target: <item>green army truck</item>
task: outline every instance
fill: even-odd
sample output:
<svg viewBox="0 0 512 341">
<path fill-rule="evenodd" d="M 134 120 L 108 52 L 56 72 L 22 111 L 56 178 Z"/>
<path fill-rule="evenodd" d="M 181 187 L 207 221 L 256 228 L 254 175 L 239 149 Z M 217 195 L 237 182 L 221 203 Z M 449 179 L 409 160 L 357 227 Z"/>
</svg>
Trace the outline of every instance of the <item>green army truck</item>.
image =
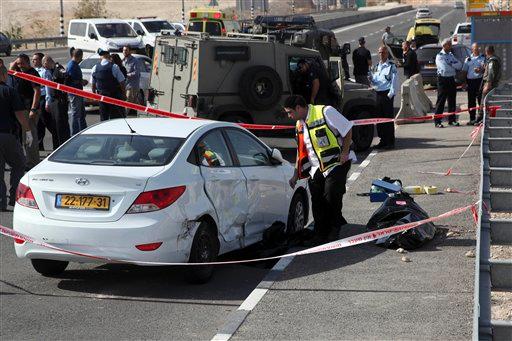
<svg viewBox="0 0 512 341">
<path fill-rule="evenodd" d="M 328 81 L 332 99 L 331 103 L 349 119 L 373 118 L 375 114 L 376 92 L 361 83 L 345 82 L 340 77 L 341 57 L 330 57 L 329 61 L 322 60 L 320 53 L 315 50 L 277 42 L 271 35 L 229 34 L 225 37 L 213 37 L 206 33 L 188 33 L 180 36 L 164 35 L 157 37 L 153 61 L 148 104 L 159 109 L 208 119 L 234 122 L 277 125 L 294 124 L 283 112 L 282 104 L 289 94 L 301 93 L 303 87 L 297 67 L 298 60 L 306 60 L 317 65 Z M 364 150 L 370 147 L 374 134 L 374 126 L 355 126 L 353 133 L 354 150 Z"/>
</svg>

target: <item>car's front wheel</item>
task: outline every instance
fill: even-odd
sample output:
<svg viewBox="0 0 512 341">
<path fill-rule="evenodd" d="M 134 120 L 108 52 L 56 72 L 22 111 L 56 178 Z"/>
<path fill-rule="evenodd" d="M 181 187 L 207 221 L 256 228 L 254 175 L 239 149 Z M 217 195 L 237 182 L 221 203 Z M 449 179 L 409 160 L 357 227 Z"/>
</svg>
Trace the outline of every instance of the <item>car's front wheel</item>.
<svg viewBox="0 0 512 341">
<path fill-rule="evenodd" d="M 189 259 L 189 263 L 207 263 L 216 261 L 219 251 L 219 241 L 214 229 L 208 222 L 203 221 L 199 226 L 194 238 L 192 245 Z M 206 283 L 212 276 L 214 268 L 212 265 L 198 266 L 200 265 L 192 265 L 186 274 L 186 279 L 189 283 L 198 284 Z"/>
<path fill-rule="evenodd" d="M 288 217 L 287 234 L 291 234 L 299 231 L 305 228 L 307 221 L 307 201 L 304 194 L 301 192 L 296 192 L 293 197 L 290 205 Z"/>
<path fill-rule="evenodd" d="M 70 262 L 64 261 L 51 260 L 43 259 L 32 259 L 31 262 L 34 269 L 39 273 L 44 276 L 55 276 L 61 274 L 65 270 L 69 263 Z"/>
</svg>

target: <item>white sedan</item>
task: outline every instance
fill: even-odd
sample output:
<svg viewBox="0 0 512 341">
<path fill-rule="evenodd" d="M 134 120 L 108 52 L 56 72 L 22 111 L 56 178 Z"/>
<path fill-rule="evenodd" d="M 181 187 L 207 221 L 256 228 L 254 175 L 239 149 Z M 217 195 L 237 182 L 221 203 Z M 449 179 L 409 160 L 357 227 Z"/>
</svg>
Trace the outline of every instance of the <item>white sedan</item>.
<svg viewBox="0 0 512 341">
<path fill-rule="evenodd" d="M 432 14 L 429 8 L 423 7 L 422 8 L 418 8 L 416 15 L 417 20 L 418 19 L 423 18 L 431 18 L 432 16 Z"/>
<path fill-rule="evenodd" d="M 151 67 L 152 59 L 144 55 L 132 54 L 140 63 L 141 69 L 140 88 L 139 99 L 139 103 L 144 104 L 147 97 L 150 81 Z M 100 56 L 96 54 L 92 54 L 87 57 L 79 64 L 82 70 L 83 75 L 83 79 L 89 81 L 91 76 L 92 70 L 93 67 L 100 62 Z M 85 99 L 85 106 L 96 106 L 99 104 L 97 102 L 89 99 Z M 90 81 L 83 89 L 87 91 L 92 92 Z M 125 55 L 119 52 L 118 55 L 123 59 Z"/>
<path fill-rule="evenodd" d="M 131 261 L 140 264 L 144 262 L 213 262 L 218 255 L 250 245 L 262 240 L 263 232 L 276 222 L 284 223 L 288 232 L 294 232 L 305 227 L 309 217 L 309 199 L 306 182 L 299 182 L 293 190 L 288 183 L 293 173 L 293 166 L 283 159 L 279 151 L 268 147 L 251 133 L 235 124 L 203 120 L 189 120 L 158 118 L 136 118 L 111 120 L 92 126 L 73 137 L 23 177 L 18 188 L 13 220 L 13 229 L 63 249 L 114 259 Z M 30 259 L 36 271 L 47 276 L 56 275 L 64 271 L 69 262 L 108 262 L 53 250 L 16 240 L 15 249 L 18 257 Z M 193 282 L 203 282 L 208 280 L 214 269 L 210 266 L 194 267 L 188 273 L 188 279 Z"/>
</svg>

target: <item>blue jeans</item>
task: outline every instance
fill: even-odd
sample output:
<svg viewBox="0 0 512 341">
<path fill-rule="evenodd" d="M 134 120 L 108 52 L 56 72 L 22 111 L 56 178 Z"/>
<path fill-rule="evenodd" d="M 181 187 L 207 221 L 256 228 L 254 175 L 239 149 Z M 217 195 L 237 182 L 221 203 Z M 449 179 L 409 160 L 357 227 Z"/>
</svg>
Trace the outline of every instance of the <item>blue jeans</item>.
<svg viewBox="0 0 512 341">
<path fill-rule="evenodd" d="M 88 127 L 87 126 L 85 116 L 85 112 L 84 101 L 83 97 L 72 95 L 68 95 L 68 109 L 69 123 L 71 135 L 74 135 Z"/>
</svg>

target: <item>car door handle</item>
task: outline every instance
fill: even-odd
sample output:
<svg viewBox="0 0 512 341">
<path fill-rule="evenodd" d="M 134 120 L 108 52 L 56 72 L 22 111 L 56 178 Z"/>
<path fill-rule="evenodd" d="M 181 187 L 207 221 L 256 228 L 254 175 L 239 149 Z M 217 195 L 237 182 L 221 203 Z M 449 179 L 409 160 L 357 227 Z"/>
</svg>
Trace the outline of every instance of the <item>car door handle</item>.
<svg viewBox="0 0 512 341">
<path fill-rule="evenodd" d="M 231 174 L 231 171 L 229 170 L 222 169 L 218 169 L 216 170 L 212 170 L 211 173 L 214 174 Z"/>
</svg>

